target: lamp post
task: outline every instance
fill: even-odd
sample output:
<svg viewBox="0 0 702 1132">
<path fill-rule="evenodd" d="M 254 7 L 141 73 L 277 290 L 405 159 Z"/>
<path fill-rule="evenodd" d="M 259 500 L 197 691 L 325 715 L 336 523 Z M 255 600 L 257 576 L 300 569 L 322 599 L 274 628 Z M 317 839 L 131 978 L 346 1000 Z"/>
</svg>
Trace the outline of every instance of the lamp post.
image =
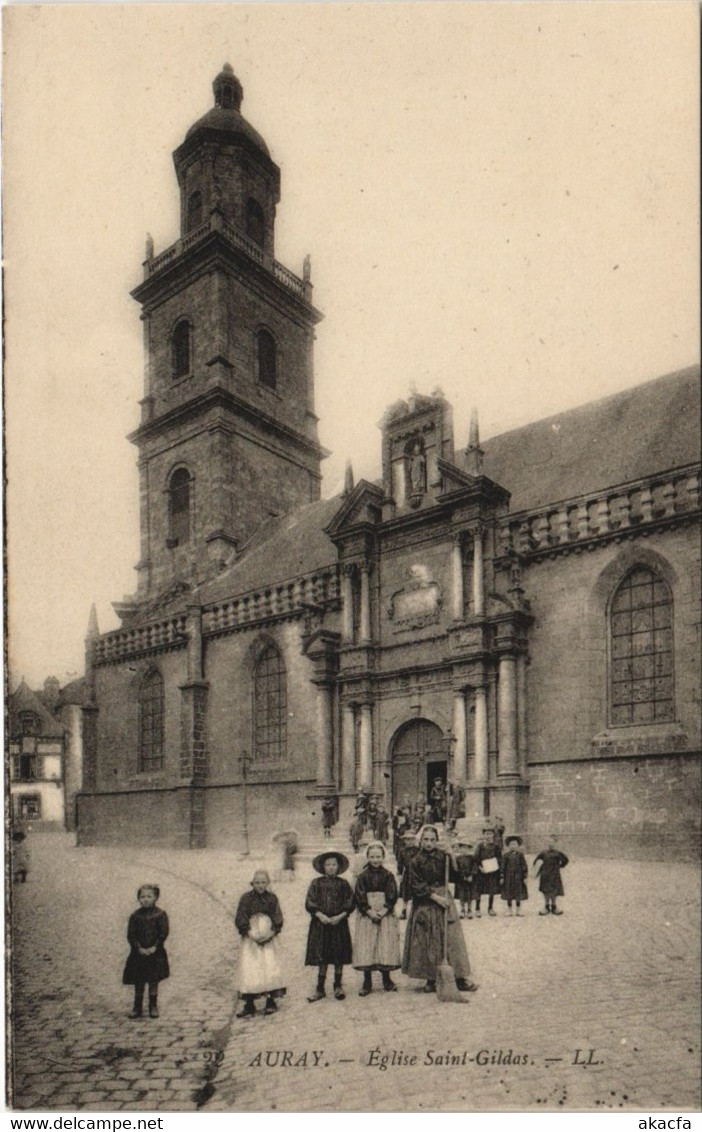
<svg viewBox="0 0 702 1132">
<path fill-rule="evenodd" d="M 244 845 L 243 856 L 249 856 L 248 823 L 247 792 L 247 768 L 251 757 L 248 751 L 244 750 L 241 755 L 242 791 L 243 812 L 242 817 L 242 830 Z"/>
</svg>

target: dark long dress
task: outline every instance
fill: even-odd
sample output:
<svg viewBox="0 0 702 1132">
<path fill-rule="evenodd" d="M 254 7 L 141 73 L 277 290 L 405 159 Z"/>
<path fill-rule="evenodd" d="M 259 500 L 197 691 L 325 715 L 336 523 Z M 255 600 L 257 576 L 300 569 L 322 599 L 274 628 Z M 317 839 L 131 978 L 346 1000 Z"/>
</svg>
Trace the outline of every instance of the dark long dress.
<svg viewBox="0 0 702 1132">
<path fill-rule="evenodd" d="M 306 899 L 306 909 L 311 916 L 306 952 L 305 965 L 316 966 L 327 964 L 338 966 L 351 963 L 352 957 L 352 946 L 348 922 L 348 918 L 354 907 L 354 894 L 348 882 L 341 877 L 320 876 L 311 882 Z M 337 925 L 322 924 L 316 917 L 318 911 L 328 916 L 335 916 L 343 912 L 346 916 Z"/>
<path fill-rule="evenodd" d="M 519 850 L 509 849 L 503 857 L 501 870 L 502 876 L 502 891 L 501 895 L 503 900 L 521 902 L 528 899 L 526 880 L 528 873 L 528 866 L 523 853 Z"/>
<path fill-rule="evenodd" d="M 402 970 L 411 977 L 436 981 L 438 965 L 443 961 L 445 910 L 431 899 L 432 893 L 446 894 L 445 879 L 445 854 L 439 850 L 429 852 L 421 848 L 409 863 L 409 888 L 412 901 L 412 909 L 405 936 Z M 455 906 L 452 900 L 449 907 L 447 940 L 448 962 L 453 968 L 456 978 L 470 978 L 470 965 L 463 933 L 455 911 Z M 455 881 L 457 874 L 450 867 L 448 880 Z"/>
<path fill-rule="evenodd" d="M 469 903 L 475 897 L 475 887 L 476 867 L 474 855 L 467 852 L 457 856 L 457 878 L 455 884 L 455 898 L 465 903 Z"/>
<path fill-rule="evenodd" d="M 483 873 L 480 868 L 481 862 L 491 858 L 496 858 L 499 866 L 502 855 L 500 849 L 493 843 L 479 842 L 475 852 L 476 872 L 475 896 L 490 895 L 500 895 L 500 869 L 490 873 Z"/>
<path fill-rule="evenodd" d="M 411 899 L 409 885 L 409 866 L 412 859 L 418 852 L 418 847 L 414 841 L 409 842 L 409 838 L 400 849 L 398 859 L 398 871 L 401 877 L 400 888 L 400 896 L 406 904 Z"/>
<path fill-rule="evenodd" d="M 568 864 L 568 857 L 557 849 L 546 849 L 535 856 L 534 864 L 541 859 L 542 863 L 539 880 L 539 888 L 545 898 L 552 898 L 564 895 L 564 892 L 560 870 Z"/>
<path fill-rule="evenodd" d="M 125 965 L 122 982 L 127 985 L 132 985 L 159 982 L 169 977 L 169 966 L 167 954 L 163 945 L 169 933 L 168 915 L 160 908 L 153 906 L 140 908 L 129 916 L 127 936 L 131 949 Z M 150 948 L 156 945 L 156 951 L 150 955 L 141 955 L 138 948 Z"/>
</svg>

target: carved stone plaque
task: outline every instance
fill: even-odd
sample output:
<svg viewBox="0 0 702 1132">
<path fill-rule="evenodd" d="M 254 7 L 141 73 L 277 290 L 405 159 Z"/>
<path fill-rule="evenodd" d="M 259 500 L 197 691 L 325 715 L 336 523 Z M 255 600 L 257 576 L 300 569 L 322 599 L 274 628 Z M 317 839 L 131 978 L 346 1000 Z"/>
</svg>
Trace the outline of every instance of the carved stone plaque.
<svg viewBox="0 0 702 1132">
<path fill-rule="evenodd" d="M 398 632 L 421 628 L 438 621 L 442 602 L 441 588 L 437 582 L 430 578 L 429 570 L 425 565 L 415 564 L 409 568 L 409 581 L 399 590 L 393 594 L 388 606 L 388 613 L 394 631 Z"/>
</svg>

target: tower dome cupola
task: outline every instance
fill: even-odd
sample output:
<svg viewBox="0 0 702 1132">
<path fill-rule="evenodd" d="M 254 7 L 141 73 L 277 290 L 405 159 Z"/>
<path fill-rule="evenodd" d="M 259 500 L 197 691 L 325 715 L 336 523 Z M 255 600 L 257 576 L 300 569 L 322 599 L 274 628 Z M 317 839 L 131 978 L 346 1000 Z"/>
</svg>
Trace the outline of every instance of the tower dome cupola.
<svg viewBox="0 0 702 1132">
<path fill-rule="evenodd" d="M 213 82 L 213 89 L 215 96 L 215 106 L 226 110 L 231 109 L 239 111 L 243 97 L 243 87 L 235 75 L 230 64 L 226 62 L 222 69 Z"/>
<path fill-rule="evenodd" d="M 190 127 L 182 144 L 174 153 L 174 161 L 181 191 L 181 232 L 184 236 L 205 223 L 215 209 L 230 223 L 270 255 L 274 255 L 274 232 L 275 210 L 280 197 L 280 171 L 271 159 L 267 145 L 261 136 L 240 113 L 244 88 L 227 62 L 213 81 L 214 105 Z"/>
</svg>

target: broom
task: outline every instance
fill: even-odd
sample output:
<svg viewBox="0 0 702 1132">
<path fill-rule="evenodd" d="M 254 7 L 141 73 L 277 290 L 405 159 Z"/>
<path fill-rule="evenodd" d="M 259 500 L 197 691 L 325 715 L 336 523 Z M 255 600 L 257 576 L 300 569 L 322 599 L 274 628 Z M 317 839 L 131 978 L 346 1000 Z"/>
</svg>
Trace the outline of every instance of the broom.
<svg viewBox="0 0 702 1132">
<path fill-rule="evenodd" d="M 442 961 L 437 967 L 436 977 L 437 989 L 437 997 L 440 1001 L 457 1002 L 463 1002 L 467 1001 L 456 986 L 454 970 L 448 962 L 448 940 L 449 904 L 448 902 L 444 912 L 443 955 Z M 445 859 L 445 894 L 449 902 L 451 898 L 448 887 L 449 879 L 449 856 L 446 852 Z"/>
</svg>

